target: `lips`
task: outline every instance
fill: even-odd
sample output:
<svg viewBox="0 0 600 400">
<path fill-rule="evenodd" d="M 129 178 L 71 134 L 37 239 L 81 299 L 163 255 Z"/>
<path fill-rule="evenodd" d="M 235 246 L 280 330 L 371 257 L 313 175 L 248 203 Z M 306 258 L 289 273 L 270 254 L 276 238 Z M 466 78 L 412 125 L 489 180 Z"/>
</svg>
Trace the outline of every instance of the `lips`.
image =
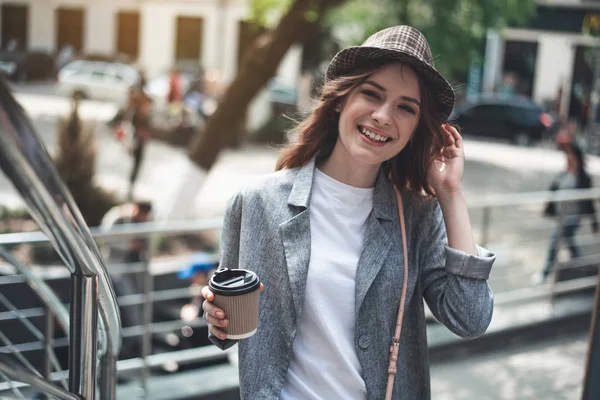
<svg viewBox="0 0 600 400">
<path fill-rule="evenodd" d="M 357 126 L 357 127 L 360 133 L 367 138 L 372 141 L 378 143 L 386 143 L 392 140 L 389 136 L 383 134 L 379 131 L 377 131 L 373 128 L 368 127 L 360 125 Z"/>
</svg>

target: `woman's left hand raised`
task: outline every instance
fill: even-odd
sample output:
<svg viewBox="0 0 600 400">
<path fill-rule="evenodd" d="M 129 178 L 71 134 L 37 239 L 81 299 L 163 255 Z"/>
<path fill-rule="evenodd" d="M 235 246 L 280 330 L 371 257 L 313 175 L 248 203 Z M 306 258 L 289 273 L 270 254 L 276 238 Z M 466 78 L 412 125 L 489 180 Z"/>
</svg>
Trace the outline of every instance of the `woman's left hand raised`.
<svg viewBox="0 0 600 400">
<path fill-rule="evenodd" d="M 462 192 L 463 188 L 463 182 L 464 162 L 465 158 L 462 138 L 457 129 L 448 124 L 444 124 L 441 126 L 444 139 L 444 144 L 438 156 L 434 160 L 430 166 L 428 172 L 428 181 L 438 197 L 452 194 Z"/>
</svg>

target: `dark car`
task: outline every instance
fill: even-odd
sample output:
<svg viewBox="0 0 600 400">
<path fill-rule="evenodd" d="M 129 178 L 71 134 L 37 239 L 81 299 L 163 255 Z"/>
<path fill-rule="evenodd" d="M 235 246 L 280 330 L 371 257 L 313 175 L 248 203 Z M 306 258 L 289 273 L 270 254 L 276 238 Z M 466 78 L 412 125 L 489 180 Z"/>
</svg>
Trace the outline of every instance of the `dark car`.
<svg viewBox="0 0 600 400">
<path fill-rule="evenodd" d="M 8 77 L 9 79 L 21 82 L 36 80 L 54 79 L 56 76 L 55 60 L 50 54 L 39 51 L 25 51 L 19 50 L 9 51 L 5 50 L 0 52 L 0 74 Z"/>
<path fill-rule="evenodd" d="M 468 136 L 506 139 L 520 145 L 530 145 L 543 139 L 548 133 L 554 124 L 554 118 L 539 106 L 526 98 L 514 96 L 510 97 L 483 97 L 476 101 L 455 110 L 450 118 L 452 122 L 458 125 L 462 133 Z"/>
</svg>

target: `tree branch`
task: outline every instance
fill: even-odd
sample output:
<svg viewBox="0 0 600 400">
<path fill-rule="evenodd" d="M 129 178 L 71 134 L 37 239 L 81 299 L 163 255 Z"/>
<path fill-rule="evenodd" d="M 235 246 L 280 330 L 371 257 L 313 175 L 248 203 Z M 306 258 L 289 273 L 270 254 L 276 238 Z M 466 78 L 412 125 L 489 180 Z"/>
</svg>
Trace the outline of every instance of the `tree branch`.
<svg viewBox="0 0 600 400">
<path fill-rule="evenodd" d="M 311 6 L 316 6 L 317 10 L 321 14 L 343 0 L 295 0 L 288 12 L 284 15 L 275 29 L 258 37 L 247 52 L 248 56 L 244 59 L 238 74 L 229 86 L 215 113 L 209 120 L 204 132 L 200 133 L 191 143 L 189 153 L 191 160 L 207 171 L 213 165 L 219 153 L 229 142 L 239 128 L 240 120 L 252 99 L 276 72 L 278 66 L 288 50 L 295 43 L 301 41 L 306 34 L 318 26 L 320 18 L 312 22 L 306 19 L 307 12 L 312 10 Z"/>
</svg>

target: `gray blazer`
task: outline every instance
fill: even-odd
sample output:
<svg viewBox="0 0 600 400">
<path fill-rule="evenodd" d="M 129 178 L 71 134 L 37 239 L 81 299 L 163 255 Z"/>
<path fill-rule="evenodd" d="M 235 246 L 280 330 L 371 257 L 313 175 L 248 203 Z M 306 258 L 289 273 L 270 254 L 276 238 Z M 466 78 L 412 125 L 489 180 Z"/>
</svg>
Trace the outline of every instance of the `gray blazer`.
<svg viewBox="0 0 600 400">
<path fill-rule="evenodd" d="M 260 297 L 259 327 L 255 336 L 239 342 L 240 388 L 242 400 L 279 399 L 289 364 L 298 321 L 302 308 L 311 247 L 309 210 L 315 160 L 300 168 L 280 171 L 266 176 L 246 187 L 230 199 L 226 211 L 222 237 L 221 267 L 256 270 L 265 288 Z M 485 333 L 492 316 L 493 295 L 486 281 L 496 256 L 479 247 L 479 257 L 446 247 L 446 233 L 441 211 L 436 201 L 426 199 L 407 190 L 402 192 L 408 241 L 409 271 L 406 304 L 395 385 L 394 399 L 430 399 L 428 351 L 423 297 L 437 319 L 460 337 L 471 338 Z M 400 298 L 403 270 L 403 255 L 396 198 L 391 181 L 381 172 L 378 177 L 374 191 L 373 208 L 368 220 L 365 240 L 356 275 L 356 311 L 355 344 L 369 400 L 381 400 L 385 396 L 389 350 L 395 327 Z M 234 345 L 234 341 L 221 341 L 211 335 L 211 340 L 222 349 Z M 321 373 L 335 375 L 337 371 L 325 370 Z"/>
</svg>

